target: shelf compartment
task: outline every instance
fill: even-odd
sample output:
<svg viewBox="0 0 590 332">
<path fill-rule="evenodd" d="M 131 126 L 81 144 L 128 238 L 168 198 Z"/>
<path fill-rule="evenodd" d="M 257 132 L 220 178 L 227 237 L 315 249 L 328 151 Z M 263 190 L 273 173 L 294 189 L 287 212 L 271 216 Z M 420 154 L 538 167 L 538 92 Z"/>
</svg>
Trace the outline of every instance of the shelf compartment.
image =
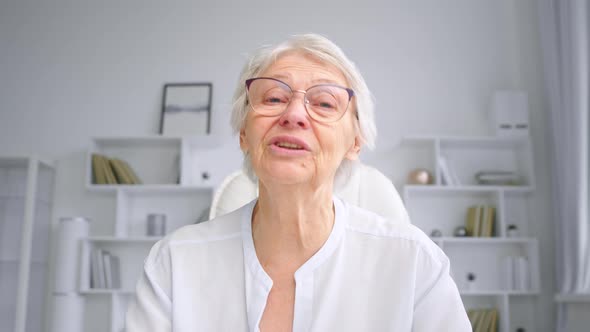
<svg viewBox="0 0 590 332">
<path fill-rule="evenodd" d="M 471 140 L 445 139 L 440 139 L 440 156 L 444 157 L 449 165 L 457 175 L 459 182 L 463 185 L 478 185 L 475 176 L 479 171 L 490 170 L 512 171 L 521 177 L 523 185 L 530 186 L 534 186 L 532 172 L 533 169 L 529 159 L 530 141 L 523 139 L 480 139 Z"/>
<path fill-rule="evenodd" d="M 506 192 L 503 198 L 502 218 L 503 222 L 502 234 L 507 234 L 507 229 L 508 225 L 514 225 L 517 227 L 519 236 L 527 236 L 531 233 L 530 229 L 531 211 L 529 211 L 529 203 L 530 197 L 524 193 L 510 192 L 511 193 Z"/>
<path fill-rule="evenodd" d="M 538 299 L 534 297 L 522 297 L 510 297 L 510 327 L 509 331 L 518 331 L 519 328 L 524 328 L 524 331 L 535 331 L 535 328 L 541 328 L 537 324 L 538 320 L 535 315 L 536 311 L 535 308 L 538 307 Z"/>
<path fill-rule="evenodd" d="M 147 193 L 151 192 L 166 193 L 173 193 L 193 191 L 200 190 L 211 190 L 213 186 L 207 185 L 189 185 L 167 184 L 142 184 L 140 185 L 92 185 L 89 189 L 89 191 L 103 193 L 115 193 L 120 190 L 123 190 L 131 192 L 143 192 Z"/>
<path fill-rule="evenodd" d="M 133 297 L 134 293 L 119 293 L 120 296 L 115 296 L 112 298 L 111 329 L 112 332 L 117 332 L 124 331 L 125 323 L 125 318 L 128 306 Z"/>
<path fill-rule="evenodd" d="M 538 243 L 537 239 L 529 239 L 518 242 L 492 241 L 482 241 L 479 245 L 475 245 L 458 242 L 445 242 L 444 249 L 452 263 L 452 274 L 461 292 L 467 294 L 472 293 L 526 295 L 533 295 L 538 293 L 540 289 L 539 280 Z M 513 271 L 509 270 L 506 265 L 506 257 L 526 257 L 526 267 L 524 276 L 526 288 L 515 288 L 511 280 Z M 469 273 L 475 274 L 476 278 L 475 282 L 471 283 L 466 279 Z"/>
<path fill-rule="evenodd" d="M 104 155 L 110 158 L 118 158 L 126 161 L 145 185 L 160 184 L 179 184 L 180 178 L 180 168 L 181 162 L 180 157 L 182 139 L 175 137 L 151 136 L 144 137 L 97 138 L 93 138 L 93 146 L 87 155 L 86 166 L 86 182 L 88 190 L 109 190 L 101 188 L 110 188 L 117 187 L 117 185 L 102 185 L 92 183 L 92 154 L 96 153 Z"/>
<path fill-rule="evenodd" d="M 94 297 L 86 297 L 84 303 L 84 332 L 105 332 L 105 330 L 109 331 L 104 327 L 109 326 L 109 322 L 112 322 L 111 314 L 112 308 L 112 296 L 98 296 Z M 96 322 L 101 322 L 101 324 L 96 324 Z M 94 321 L 94 324 L 90 323 Z"/>
<path fill-rule="evenodd" d="M 535 296 L 540 294 L 540 292 L 531 290 L 526 291 L 510 290 L 485 290 L 481 291 L 460 291 L 460 295 L 468 297 L 469 296 L 525 296 Z"/>
<path fill-rule="evenodd" d="M 98 295 L 96 296 L 112 295 L 116 295 L 114 296 L 120 295 L 124 296 L 127 295 L 131 295 L 135 294 L 135 290 L 133 289 L 94 289 L 90 288 L 90 289 L 79 291 L 79 294 L 89 296 Z"/>
<path fill-rule="evenodd" d="M 178 190 L 170 190 L 163 192 L 156 190 L 141 190 L 134 188 L 118 191 L 117 198 L 117 205 L 115 231 L 115 235 L 119 237 L 145 237 L 147 228 L 147 215 L 153 213 L 160 213 L 166 215 L 166 232 L 169 233 L 174 230 L 185 225 L 194 224 L 203 218 L 208 219 L 208 211 L 211 201 L 213 189 L 200 187 L 187 188 L 179 187 Z"/>
<path fill-rule="evenodd" d="M 25 206 L 25 197 L 11 197 L 9 198 L 0 198 L 0 260 L 16 260 L 20 259 L 21 251 L 21 243 L 22 239 L 21 235 L 23 230 L 23 222 Z"/>
<path fill-rule="evenodd" d="M 476 192 L 454 191 L 445 193 L 424 191 L 420 192 L 405 193 L 405 202 L 406 208 L 411 218 L 412 223 L 423 230 L 426 234 L 430 235 L 434 229 L 440 230 L 443 236 L 452 236 L 456 227 L 465 226 L 467 213 L 469 207 L 475 205 L 489 205 L 498 207 L 500 198 L 497 192 L 480 191 Z"/>
<path fill-rule="evenodd" d="M 557 294 L 555 297 L 555 301 L 561 303 L 590 303 L 590 294 Z"/>
<path fill-rule="evenodd" d="M 49 257 L 50 240 L 51 228 L 51 215 L 52 211 L 50 203 L 41 202 L 37 202 L 35 211 L 31 245 L 31 262 L 47 262 Z"/>
<path fill-rule="evenodd" d="M 533 192 L 534 188 L 530 186 L 503 186 L 481 185 L 464 185 L 460 186 L 438 185 L 406 185 L 403 189 L 409 193 L 416 192 L 448 193 L 451 192 L 463 192 L 467 193 L 472 192 L 505 192 L 509 193 L 513 192 L 518 193 L 520 192 L 525 193 Z"/>
<path fill-rule="evenodd" d="M 433 184 L 441 184 L 439 174 L 436 174 L 436 163 L 435 156 L 438 155 L 438 144 L 435 140 L 404 138 L 398 146 L 393 151 L 392 159 L 396 160 L 395 166 L 396 172 L 401 178 L 392 179 L 398 188 L 407 183 L 407 177 L 414 169 L 426 169 L 434 178 Z"/>
<path fill-rule="evenodd" d="M 129 242 L 106 240 L 101 238 L 95 240 L 91 238 L 87 238 L 81 241 L 81 254 L 79 286 L 80 293 L 87 294 L 112 294 L 122 292 L 130 292 L 135 289 L 135 286 L 143 270 L 143 263 L 153 245 L 153 242 L 139 242 L 135 241 Z M 91 272 L 91 257 L 94 250 L 99 248 L 105 250 L 113 255 L 118 257 L 120 262 L 120 269 L 121 289 L 90 288 Z"/>
<path fill-rule="evenodd" d="M 2 322 L 2 328 L 6 331 L 13 331 L 15 327 L 16 305 L 18 285 L 19 285 L 19 261 L 12 262 L 0 261 L 0 294 L 2 294 L 2 301 L 0 301 L 0 322 Z"/>
<path fill-rule="evenodd" d="M 436 183 L 441 185 L 440 176 L 440 167 L 435 163 L 440 157 L 444 157 L 457 176 L 460 183 L 465 186 L 477 185 L 475 178 L 476 173 L 483 170 L 498 170 L 513 171 L 522 177 L 524 186 L 534 188 L 534 171 L 532 162 L 530 138 L 524 137 L 498 137 L 492 136 L 470 137 L 455 137 L 416 136 L 403 138 L 404 146 L 411 146 L 415 152 L 417 146 L 431 146 L 434 153 L 430 166 L 436 170 Z"/>
<path fill-rule="evenodd" d="M 26 327 L 28 331 L 43 331 L 44 306 L 46 297 L 46 287 L 45 287 L 48 275 L 48 268 L 46 263 L 38 263 L 36 264 L 31 264 L 30 268 L 28 288 L 27 293 L 28 300 L 27 301 L 27 318 Z"/>
<path fill-rule="evenodd" d="M 0 197 L 6 197 L 23 198 L 26 193 L 29 159 L 23 158 L 10 158 L 8 159 L 0 157 Z"/>
<path fill-rule="evenodd" d="M 240 168 L 243 162 L 243 155 L 235 141 L 223 142 L 220 139 L 213 136 L 192 136 L 194 137 L 184 137 L 182 147 L 182 161 L 181 184 L 191 186 L 216 186 L 220 184 L 226 176 Z"/>
<path fill-rule="evenodd" d="M 464 305 L 466 310 L 489 309 L 495 308 L 498 312 L 498 331 L 508 331 L 509 321 L 509 307 L 508 298 L 501 294 L 461 294 Z"/>
<path fill-rule="evenodd" d="M 164 237 L 126 237 L 104 236 L 94 236 L 86 238 L 90 241 L 100 243 L 113 243 L 128 244 L 135 243 L 139 244 L 143 243 L 150 244 L 154 244 L 158 241 Z"/>
<path fill-rule="evenodd" d="M 444 244 L 470 244 L 474 245 L 489 244 L 495 244 L 499 245 L 506 244 L 523 244 L 536 243 L 537 240 L 534 238 L 518 237 L 513 238 L 499 237 L 439 237 L 432 239 L 437 241 L 436 242 Z"/>
</svg>

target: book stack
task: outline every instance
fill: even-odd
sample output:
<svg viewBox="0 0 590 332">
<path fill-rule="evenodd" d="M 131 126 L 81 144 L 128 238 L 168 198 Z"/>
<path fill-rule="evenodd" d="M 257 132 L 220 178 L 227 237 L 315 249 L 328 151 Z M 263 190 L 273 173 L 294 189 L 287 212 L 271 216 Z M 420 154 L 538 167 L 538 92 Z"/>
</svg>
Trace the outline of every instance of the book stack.
<svg viewBox="0 0 590 332">
<path fill-rule="evenodd" d="M 120 262 L 118 257 L 102 249 L 93 249 L 91 257 L 91 274 L 90 287 L 96 289 L 121 289 L 120 274 Z"/>
<path fill-rule="evenodd" d="M 92 170 L 93 184 L 141 184 L 141 181 L 127 162 L 116 158 L 109 158 L 106 156 L 94 153 L 92 156 Z"/>
<path fill-rule="evenodd" d="M 530 278 L 528 258 L 525 256 L 508 256 L 504 258 L 505 273 L 506 279 L 506 286 L 507 290 L 527 291 L 530 290 Z"/>
<path fill-rule="evenodd" d="M 474 332 L 496 332 L 498 329 L 498 313 L 497 309 L 493 308 L 494 309 L 474 309 L 468 310 L 468 317 L 471 323 Z"/>
<path fill-rule="evenodd" d="M 515 172 L 509 171 L 480 171 L 475 174 L 475 179 L 478 184 L 483 185 L 520 185 L 521 181 L 520 177 Z"/>
<path fill-rule="evenodd" d="M 467 236 L 476 237 L 493 237 L 495 233 L 495 222 L 496 208 L 492 206 L 480 205 L 472 206 L 468 208 L 465 225 Z"/>
</svg>

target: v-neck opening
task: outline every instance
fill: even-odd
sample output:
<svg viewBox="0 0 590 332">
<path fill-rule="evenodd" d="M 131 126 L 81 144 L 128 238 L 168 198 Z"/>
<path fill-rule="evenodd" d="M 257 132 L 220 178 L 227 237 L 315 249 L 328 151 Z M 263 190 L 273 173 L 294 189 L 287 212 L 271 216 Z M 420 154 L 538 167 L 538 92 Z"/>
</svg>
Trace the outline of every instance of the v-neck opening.
<svg viewBox="0 0 590 332">
<path fill-rule="evenodd" d="M 308 330 L 311 318 L 313 299 L 313 272 L 336 250 L 344 232 L 346 219 L 344 215 L 345 211 L 343 203 L 339 198 L 333 196 L 334 216 L 334 224 L 328 238 L 318 251 L 294 272 L 295 284 L 295 299 L 294 308 L 293 331 L 304 331 Z M 265 308 L 267 299 L 274 282 L 263 268 L 257 256 L 252 236 L 252 215 L 257 199 L 249 203 L 242 216 L 242 234 L 246 284 L 247 285 L 246 296 L 251 298 L 246 302 L 253 307 L 247 308 L 249 331 L 259 331 L 258 327 Z"/>
</svg>

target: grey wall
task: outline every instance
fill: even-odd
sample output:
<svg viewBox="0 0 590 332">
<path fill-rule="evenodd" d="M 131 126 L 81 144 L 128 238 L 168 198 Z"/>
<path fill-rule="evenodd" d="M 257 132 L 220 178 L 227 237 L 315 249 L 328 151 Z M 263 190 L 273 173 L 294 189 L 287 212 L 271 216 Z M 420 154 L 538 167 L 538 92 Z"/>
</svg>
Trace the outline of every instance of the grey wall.
<svg viewBox="0 0 590 332">
<path fill-rule="evenodd" d="M 535 2 L 530 0 L 377 1 L 373 0 L 351 3 L 340 1 L 301 1 L 282 3 L 264 0 L 250 1 L 63 1 L 2 0 L 0 8 L 0 154 L 40 154 L 55 159 L 58 165 L 55 217 L 82 213 L 101 221 L 92 225 L 94 233 L 106 232 L 105 223 L 112 222 L 112 200 L 108 198 L 88 198 L 82 185 L 83 152 L 88 146 L 90 136 L 157 134 L 162 88 L 164 82 L 209 81 L 214 83 L 213 134 L 232 140 L 228 123 L 231 97 L 239 71 L 248 53 L 260 45 L 279 41 L 294 33 L 316 32 L 326 35 L 342 47 L 362 71 L 376 99 L 379 136 L 377 151 L 363 154 L 364 161 L 379 168 L 399 186 L 411 161 L 400 158 L 394 148 L 403 135 L 488 135 L 487 111 L 492 92 L 497 89 L 520 89 L 529 92 L 538 192 L 533 203 L 536 214 L 533 229 L 540 235 L 544 294 L 540 298 L 540 326 L 553 326 L 553 258 L 552 224 L 549 219 L 548 158 L 544 150 L 546 133 L 543 111 L 547 104 L 543 97 Z"/>
</svg>

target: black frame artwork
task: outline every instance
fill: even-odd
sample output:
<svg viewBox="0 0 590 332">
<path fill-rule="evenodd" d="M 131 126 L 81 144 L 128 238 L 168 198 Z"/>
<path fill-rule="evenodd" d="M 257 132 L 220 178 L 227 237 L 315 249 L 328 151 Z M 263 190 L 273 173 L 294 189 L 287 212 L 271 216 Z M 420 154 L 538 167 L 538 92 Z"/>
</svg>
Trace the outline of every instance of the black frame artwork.
<svg viewBox="0 0 590 332">
<path fill-rule="evenodd" d="M 213 88 L 212 83 L 168 83 L 164 85 L 162 102 L 162 106 L 160 124 L 160 134 L 167 136 L 180 136 L 203 135 L 210 134 L 212 95 Z"/>
</svg>

